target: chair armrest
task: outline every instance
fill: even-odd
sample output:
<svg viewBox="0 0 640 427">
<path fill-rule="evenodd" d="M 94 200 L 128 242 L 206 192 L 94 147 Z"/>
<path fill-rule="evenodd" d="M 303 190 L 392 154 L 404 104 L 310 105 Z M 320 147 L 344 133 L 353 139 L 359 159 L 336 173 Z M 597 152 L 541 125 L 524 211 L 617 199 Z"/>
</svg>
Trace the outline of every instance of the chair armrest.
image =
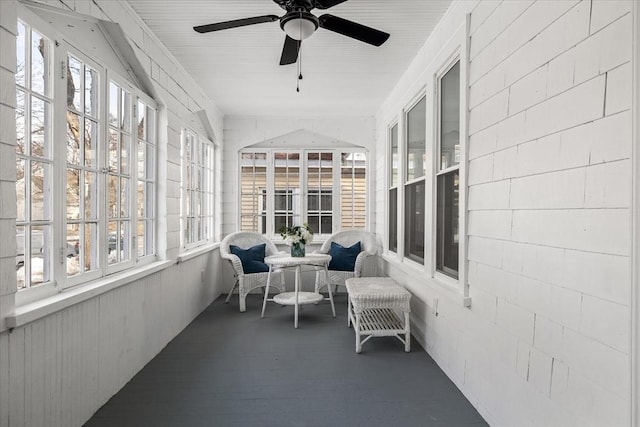
<svg viewBox="0 0 640 427">
<path fill-rule="evenodd" d="M 360 277 L 361 275 L 363 266 L 365 261 L 367 257 L 372 256 L 373 256 L 377 253 L 369 251 L 368 251 L 363 251 L 358 254 L 358 255 L 356 259 L 354 270 L 354 272 L 356 277 Z"/>
<path fill-rule="evenodd" d="M 242 264 L 240 259 L 237 255 L 233 254 L 228 254 L 223 256 L 223 258 L 230 262 L 233 268 L 234 272 L 237 277 L 243 276 L 244 274 Z"/>
</svg>

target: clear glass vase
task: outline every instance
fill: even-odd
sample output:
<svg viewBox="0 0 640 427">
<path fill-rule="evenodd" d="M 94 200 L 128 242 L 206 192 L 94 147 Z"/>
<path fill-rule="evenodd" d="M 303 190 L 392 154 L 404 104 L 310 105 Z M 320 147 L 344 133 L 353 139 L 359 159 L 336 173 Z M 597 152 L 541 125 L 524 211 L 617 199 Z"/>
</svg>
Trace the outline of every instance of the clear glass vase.
<svg viewBox="0 0 640 427">
<path fill-rule="evenodd" d="M 291 245 L 291 256 L 294 257 L 305 257 L 305 245 L 301 243 L 296 243 Z"/>
</svg>

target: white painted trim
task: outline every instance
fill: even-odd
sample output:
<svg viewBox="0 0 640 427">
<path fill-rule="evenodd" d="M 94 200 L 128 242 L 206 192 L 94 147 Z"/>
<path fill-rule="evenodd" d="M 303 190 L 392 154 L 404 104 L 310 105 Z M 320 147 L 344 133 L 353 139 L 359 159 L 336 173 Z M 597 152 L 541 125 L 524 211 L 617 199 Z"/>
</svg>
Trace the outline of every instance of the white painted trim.
<svg viewBox="0 0 640 427">
<path fill-rule="evenodd" d="M 207 244 L 203 246 L 194 248 L 186 252 L 180 253 L 177 257 L 177 262 L 181 263 L 199 256 L 208 253 L 217 249 L 220 247 L 220 242 L 214 242 L 216 243 Z"/>
<path fill-rule="evenodd" d="M 404 286 L 417 298 L 435 310 L 435 305 L 438 298 L 445 298 L 460 306 L 467 307 L 471 306 L 471 298 L 463 296 L 460 292 L 457 283 L 453 285 L 444 282 L 436 278 L 432 278 L 427 276 L 422 268 L 422 265 L 407 259 L 400 261 L 394 256 L 386 254 L 381 254 L 382 261 L 387 264 L 383 271 L 387 271 L 391 270 L 389 276 L 399 281 Z"/>
<path fill-rule="evenodd" d="M 386 158 L 384 174 L 384 185 L 385 191 L 384 200 L 385 214 L 384 212 L 385 224 L 383 235 L 383 253 L 391 253 L 396 254 L 398 250 L 397 244 L 398 240 L 398 228 L 397 219 L 398 215 L 397 202 L 399 190 L 399 182 L 401 178 L 399 174 L 400 162 L 400 148 L 399 144 L 400 138 L 399 131 L 400 127 L 399 122 L 399 117 L 395 117 L 387 127 L 385 135 L 385 148 Z M 396 250 L 391 252 L 389 244 L 391 235 L 390 230 L 390 207 L 389 194 L 392 189 L 396 189 Z M 392 143 L 392 137 L 394 126 L 396 130 L 396 145 L 397 151 L 396 155 L 398 160 L 396 175 L 397 174 L 395 185 L 392 185 L 393 162 Z"/>
<path fill-rule="evenodd" d="M 74 305 L 96 297 L 117 288 L 131 283 L 162 270 L 174 264 L 173 261 L 159 261 L 143 268 L 129 270 L 121 274 L 114 275 L 104 279 L 85 285 L 66 290 L 54 296 L 40 300 L 39 301 L 16 308 L 15 312 L 11 315 L 6 317 L 5 323 L 8 328 L 13 328 L 20 327 L 57 312 L 65 309 Z"/>
<path fill-rule="evenodd" d="M 633 165 L 632 180 L 632 253 L 632 273 L 631 294 L 632 298 L 631 353 L 631 394 L 630 398 L 631 412 L 631 426 L 640 427 L 640 140 L 640 40 L 640 6 L 639 2 L 633 2 L 632 10 L 633 14 L 632 64 L 633 72 L 632 79 L 633 89 L 632 112 L 632 161 Z"/>
</svg>

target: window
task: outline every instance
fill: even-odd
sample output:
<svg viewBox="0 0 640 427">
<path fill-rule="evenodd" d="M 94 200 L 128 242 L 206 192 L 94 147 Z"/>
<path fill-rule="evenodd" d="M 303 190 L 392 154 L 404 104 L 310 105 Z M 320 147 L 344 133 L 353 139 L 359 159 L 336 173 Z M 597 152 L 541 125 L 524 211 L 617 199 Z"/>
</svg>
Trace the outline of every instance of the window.
<svg viewBox="0 0 640 427">
<path fill-rule="evenodd" d="M 405 195 L 405 215 L 404 250 L 405 256 L 417 262 L 423 263 L 425 254 L 425 190 L 426 148 L 426 100 L 424 96 L 417 104 L 410 109 L 406 115 L 406 183 L 404 187 Z"/>
<path fill-rule="evenodd" d="M 255 231 L 276 236 L 283 226 L 287 226 L 308 223 L 314 232 L 323 235 L 329 235 L 339 228 L 366 228 L 366 155 L 361 152 L 334 150 L 309 150 L 287 151 L 275 150 L 260 152 L 240 152 L 240 228 L 246 231 Z"/>
<path fill-rule="evenodd" d="M 109 265 L 125 262 L 131 259 L 132 253 L 132 231 L 131 216 L 132 170 L 133 166 L 130 160 L 133 145 L 132 136 L 132 110 L 131 93 L 114 81 L 110 81 L 108 95 L 109 99 L 108 126 L 107 130 L 108 134 L 107 199 L 108 221 L 107 227 L 108 233 L 108 261 Z"/>
<path fill-rule="evenodd" d="M 341 191 L 341 229 L 362 229 L 366 228 L 366 156 L 362 153 L 341 153 L 341 175 L 340 179 Z"/>
<path fill-rule="evenodd" d="M 390 130 L 389 136 L 390 144 L 390 151 L 389 155 L 390 163 L 389 167 L 390 173 L 389 179 L 390 185 L 389 190 L 388 207 L 389 211 L 388 216 L 389 225 L 388 229 L 389 237 L 389 250 L 393 252 L 397 252 L 398 242 L 398 215 L 398 192 L 399 168 L 398 135 L 398 126 L 396 123 Z"/>
<path fill-rule="evenodd" d="M 78 248 L 78 256 L 66 258 L 66 270 L 68 276 L 82 276 L 92 272 L 96 273 L 91 277 L 98 277 L 101 266 L 99 242 L 100 228 L 100 178 L 102 173 L 100 149 L 105 145 L 99 142 L 98 130 L 103 122 L 100 117 L 99 101 L 102 96 L 99 92 L 100 79 L 103 72 L 96 67 L 88 64 L 76 55 L 68 54 L 66 60 L 66 111 L 66 240 Z"/>
<path fill-rule="evenodd" d="M 240 226 L 241 230 L 253 230 L 262 233 L 266 232 L 266 200 L 267 178 L 267 153 L 242 153 L 240 157 L 240 168 L 241 172 L 240 181 Z"/>
<path fill-rule="evenodd" d="M 201 137 L 190 129 L 184 129 L 183 134 L 182 156 L 183 162 L 182 192 L 183 196 L 182 213 L 183 247 L 188 248 L 204 244 L 213 238 L 214 173 L 214 150 L 213 143 Z"/>
<path fill-rule="evenodd" d="M 387 126 L 387 138 L 389 158 L 387 165 L 388 187 L 388 252 L 397 252 L 397 256 L 390 257 L 389 262 L 419 263 L 418 268 L 428 283 L 432 281 L 458 291 L 465 306 L 470 304 L 467 267 L 463 261 L 466 257 L 466 185 L 468 98 L 468 47 L 469 39 L 468 26 L 461 26 L 439 51 L 437 55 L 430 59 L 425 71 L 426 80 L 424 89 L 405 104 L 397 106 L 399 117 L 397 123 L 394 119 Z M 427 94 L 434 94 L 433 99 Z"/>
<path fill-rule="evenodd" d="M 331 234 L 333 229 L 333 153 L 328 153 L 308 152 L 307 157 L 307 221 L 312 230 L 316 233 L 325 234 Z"/>
<path fill-rule="evenodd" d="M 156 184 L 156 116 L 155 111 L 151 105 L 139 98 L 138 102 L 136 127 L 137 135 L 137 200 L 136 205 L 138 222 L 136 232 L 138 257 L 153 256 L 155 249 Z"/>
<path fill-rule="evenodd" d="M 274 182 L 275 190 L 273 194 L 274 218 L 275 233 L 283 227 L 289 227 L 295 224 L 300 224 L 301 210 L 300 190 L 301 186 L 300 179 L 300 153 L 286 153 L 278 152 L 274 154 Z"/>
<path fill-rule="evenodd" d="M 436 231 L 436 270 L 458 279 L 459 227 L 460 133 L 460 68 L 458 60 L 439 80 L 439 114 L 440 118 L 439 127 L 438 150 L 440 159 L 436 175 L 437 184 L 436 191 L 437 196 Z"/>
<path fill-rule="evenodd" d="M 17 133 L 17 195 L 18 213 L 16 221 L 18 289 L 32 288 L 37 285 L 52 292 L 54 280 L 60 285 L 59 289 L 98 278 L 117 271 L 134 266 L 144 258 L 153 259 L 155 244 L 155 104 L 135 87 L 107 68 L 101 66 L 76 49 L 63 42 L 54 51 L 48 38 L 24 20 L 18 21 L 16 85 L 17 89 L 16 127 Z M 144 191 L 136 197 L 136 185 Z M 136 252 L 136 241 L 142 249 Z M 137 151 L 136 144 L 145 149 Z M 36 17 L 28 19 L 40 22 Z"/>
<path fill-rule="evenodd" d="M 24 22 L 18 21 L 16 89 L 17 100 L 16 117 L 17 145 L 16 150 L 17 163 L 16 168 L 17 218 L 16 223 L 17 255 L 16 261 L 18 290 L 35 286 L 52 280 L 52 258 L 54 250 L 52 230 L 54 225 L 53 218 L 53 197 L 52 193 L 53 169 L 52 130 L 51 126 L 53 97 L 51 67 L 51 41 Z"/>
</svg>

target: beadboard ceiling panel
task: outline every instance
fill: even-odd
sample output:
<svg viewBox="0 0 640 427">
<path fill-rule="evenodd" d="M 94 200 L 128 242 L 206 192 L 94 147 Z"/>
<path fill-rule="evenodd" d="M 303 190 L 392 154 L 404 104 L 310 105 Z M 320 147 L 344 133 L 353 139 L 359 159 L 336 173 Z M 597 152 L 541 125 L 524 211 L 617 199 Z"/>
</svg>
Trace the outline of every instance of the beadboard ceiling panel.
<svg viewBox="0 0 640 427">
<path fill-rule="evenodd" d="M 317 9 L 312 11 L 316 16 L 328 13 L 390 33 L 390 39 L 380 47 L 375 47 L 321 28 L 302 44 L 301 63 L 303 79 L 300 83 L 300 93 L 296 92 L 297 76 L 297 64 L 278 66 L 285 35 L 278 22 L 266 23 L 203 34 L 195 33 L 193 26 L 242 18 L 271 14 L 282 16 L 285 12 L 271 0 L 128 0 L 132 7 L 226 115 L 321 116 L 363 115 L 372 116 L 395 85 L 448 7 L 452 0 L 350 0 L 325 11 Z"/>
</svg>

